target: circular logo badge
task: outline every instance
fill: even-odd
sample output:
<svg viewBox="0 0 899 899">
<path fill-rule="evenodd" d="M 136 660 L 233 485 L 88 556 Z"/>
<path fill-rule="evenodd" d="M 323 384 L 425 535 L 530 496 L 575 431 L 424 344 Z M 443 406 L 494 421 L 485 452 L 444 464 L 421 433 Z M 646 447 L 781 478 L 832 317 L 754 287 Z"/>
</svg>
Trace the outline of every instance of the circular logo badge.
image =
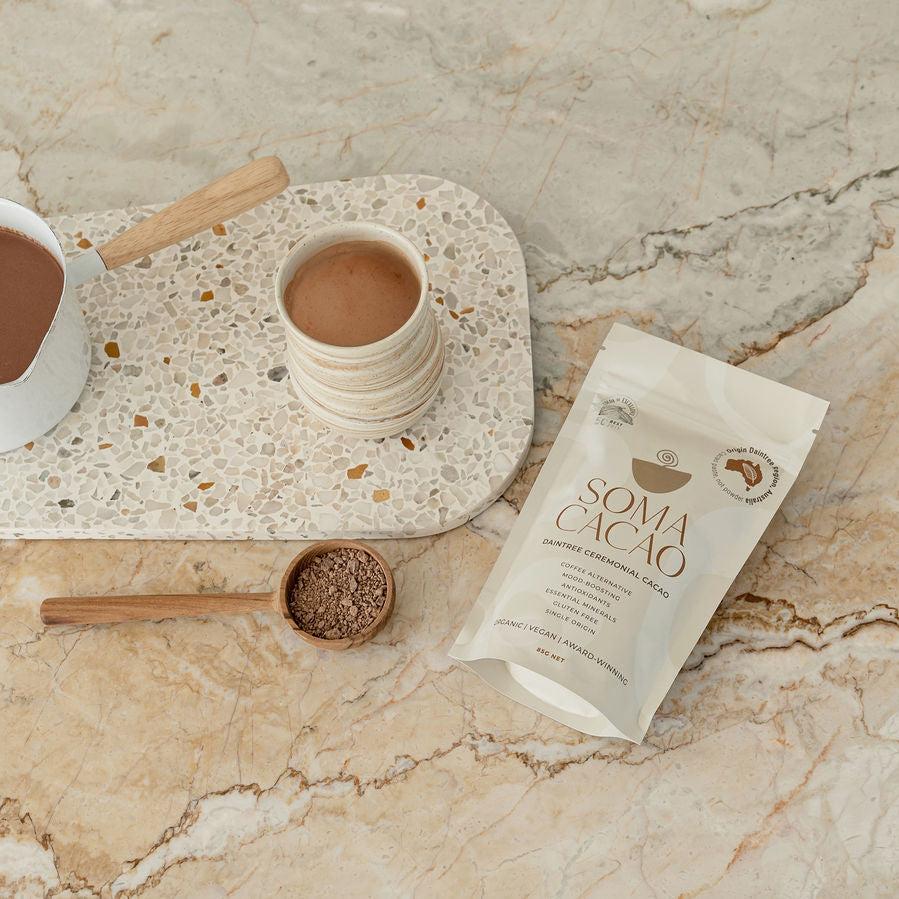
<svg viewBox="0 0 899 899">
<path fill-rule="evenodd" d="M 618 430 L 624 427 L 633 425 L 637 415 L 637 406 L 629 397 L 623 395 L 608 397 L 598 395 L 594 397 L 592 407 L 594 424 Z"/>
<path fill-rule="evenodd" d="M 773 495 L 781 477 L 779 468 L 771 457 L 761 449 L 749 446 L 725 448 L 713 458 L 711 465 L 713 479 L 720 489 L 737 502 L 749 505 L 763 502 Z"/>
</svg>

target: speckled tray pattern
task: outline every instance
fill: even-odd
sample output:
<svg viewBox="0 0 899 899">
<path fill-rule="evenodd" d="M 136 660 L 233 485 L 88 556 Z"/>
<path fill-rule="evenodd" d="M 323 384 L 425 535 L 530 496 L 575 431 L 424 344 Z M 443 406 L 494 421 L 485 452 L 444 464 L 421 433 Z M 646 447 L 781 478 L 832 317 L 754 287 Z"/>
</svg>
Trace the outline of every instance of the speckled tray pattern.
<svg viewBox="0 0 899 899">
<path fill-rule="evenodd" d="M 438 533 L 465 522 L 492 502 L 510 482 L 530 444 L 533 418 L 533 387 L 526 272 L 520 247 L 508 224 L 485 200 L 459 185 L 438 178 L 415 175 L 375 177 L 291 188 L 274 200 L 196 238 L 84 285 L 79 292 L 94 344 L 89 384 L 74 410 L 54 430 L 27 447 L 0 456 L 0 536 L 37 538 L 314 539 L 339 536 L 400 537 Z M 273 283 L 277 265 L 292 243 L 309 230 L 331 221 L 376 220 L 406 233 L 427 256 L 434 305 L 448 341 L 448 373 L 436 405 L 403 435 L 378 441 L 342 437 L 310 418 L 292 391 L 284 363 L 285 339 L 275 306 Z M 67 252 L 104 241 L 158 206 L 56 218 L 51 222 Z"/>
</svg>

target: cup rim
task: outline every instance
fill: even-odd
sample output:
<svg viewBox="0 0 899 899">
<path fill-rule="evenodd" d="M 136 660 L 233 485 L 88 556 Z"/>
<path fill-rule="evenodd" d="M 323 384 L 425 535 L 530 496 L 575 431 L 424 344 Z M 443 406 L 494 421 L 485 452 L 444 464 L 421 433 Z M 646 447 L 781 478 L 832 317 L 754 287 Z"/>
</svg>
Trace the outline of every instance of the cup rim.
<svg viewBox="0 0 899 899">
<path fill-rule="evenodd" d="M 59 318 L 64 296 L 68 287 L 67 272 L 67 261 L 61 244 L 55 232 L 43 217 L 23 204 L 5 197 L 0 197 L 0 211 L 6 206 L 14 207 L 33 219 L 46 228 L 58 254 L 57 259 L 62 269 L 63 275 L 63 282 L 56 309 L 49 325 L 32 359 L 24 372 L 14 380 L 0 384 L 0 391 L 19 386 L 25 382 L 33 373 L 51 334 Z M 0 222 L 0 227 L 9 230 L 18 230 L 12 226 L 6 225 Z M 50 247 L 51 253 L 54 247 Z"/>
<path fill-rule="evenodd" d="M 428 271 L 422 252 L 412 240 L 399 230 L 378 222 L 364 220 L 348 222 L 335 222 L 315 228 L 302 236 L 283 258 L 278 268 L 275 279 L 276 302 L 279 314 L 287 330 L 310 348 L 326 354 L 347 358 L 352 358 L 362 351 L 369 355 L 390 348 L 394 343 L 401 342 L 418 324 L 418 319 L 430 293 Z M 365 237 L 354 238 L 345 235 L 356 230 L 390 236 L 391 245 L 399 244 L 404 255 L 413 268 L 420 281 L 420 292 L 415 308 L 406 320 L 397 330 L 374 342 L 352 346 L 341 346 L 321 341 L 311 336 L 297 326 L 290 316 L 284 300 L 285 288 L 285 271 L 295 258 L 312 243 L 324 239 L 319 251 L 352 240 L 365 240 Z M 377 241 L 379 237 L 375 236 L 367 239 Z"/>
</svg>

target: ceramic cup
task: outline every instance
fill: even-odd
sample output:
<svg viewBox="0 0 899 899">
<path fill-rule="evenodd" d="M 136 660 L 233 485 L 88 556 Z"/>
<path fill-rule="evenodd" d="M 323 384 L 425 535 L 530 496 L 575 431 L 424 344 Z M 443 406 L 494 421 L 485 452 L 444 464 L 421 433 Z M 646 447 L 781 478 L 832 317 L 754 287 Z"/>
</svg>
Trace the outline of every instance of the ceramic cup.
<svg viewBox="0 0 899 899">
<path fill-rule="evenodd" d="M 89 334 L 73 289 L 84 279 L 67 264 L 59 242 L 50 227 L 36 214 L 15 202 L 0 198 L 0 226 L 20 232 L 45 247 L 59 263 L 65 273 L 63 290 L 58 307 L 49 329 L 32 361 L 24 373 L 14 381 L 0 384 L 0 452 L 9 451 L 39 437 L 59 422 L 76 402 L 85 385 L 90 365 L 91 349 Z"/>
<path fill-rule="evenodd" d="M 443 335 L 429 300 L 428 275 L 422 254 L 407 237 L 379 223 L 337 223 L 318 229 L 301 239 L 282 262 L 276 277 L 276 293 L 278 309 L 287 333 L 287 363 L 294 389 L 306 408 L 316 417 L 334 429 L 354 436 L 380 438 L 396 434 L 406 429 L 425 413 L 438 393 L 445 368 L 445 348 Z M 335 346 L 318 341 L 299 329 L 289 316 L 284 300 L 285 290 L 299 267 L 314 255 L 331 246 L 350 241 L 374 241 L 388 245 L 402 254 L 415 273 L 421 286 L 417 304 L 411 316 L 399 329 L 381 340 L 362 346 Z"/>
</svg>

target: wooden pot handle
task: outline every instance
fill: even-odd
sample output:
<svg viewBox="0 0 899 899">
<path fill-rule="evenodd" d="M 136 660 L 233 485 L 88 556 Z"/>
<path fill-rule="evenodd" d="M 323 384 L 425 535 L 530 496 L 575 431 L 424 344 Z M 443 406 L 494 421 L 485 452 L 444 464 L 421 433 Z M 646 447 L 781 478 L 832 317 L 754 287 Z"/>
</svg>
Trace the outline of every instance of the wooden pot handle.
<svg viewBox="0 0 899 899">
<path fill-rule="evenodd" d="M 270 156 L 258 159 L 224 176 L 156 213 L 97 248 L 107 268 L 111 270 L 189 238 L 200 232 L 265 202 L 284 190 L 289 185 L 289 176 L 278 157 Z"/>
<path fill-rule="evenodd" d="M 273 608 L 273 594 L 265 593 L 247 594 L 225 593 L 226 594 L 102 596 L 70 597 L 53 597 L 43 600 L 40 609 L 40 618 L 45 625 L 74 624 L 95 624 L 124 622 L 134 620 L 157 620 L 173 617 L 195 617 L 218 613 L 242 613 L 260 611 Z"/>
</svg>

